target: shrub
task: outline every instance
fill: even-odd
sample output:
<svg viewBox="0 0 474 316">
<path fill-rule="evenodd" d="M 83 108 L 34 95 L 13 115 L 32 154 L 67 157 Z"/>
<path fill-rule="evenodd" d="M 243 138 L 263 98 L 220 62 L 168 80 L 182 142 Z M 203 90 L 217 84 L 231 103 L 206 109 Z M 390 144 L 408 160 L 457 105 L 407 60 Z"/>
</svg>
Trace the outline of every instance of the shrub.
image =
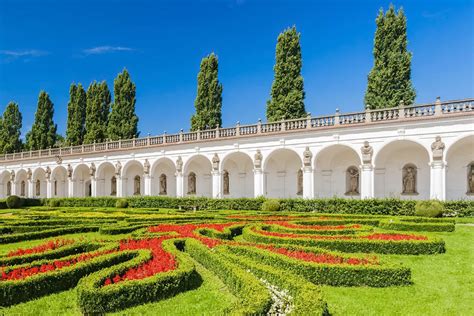
<svg viewBox="0 0 474 316">
<path fill-rule="evenodd" d="M 6 202 L 7 207 L 10 209 L 20 208 L 22 205 L 22 199 L 19 197 L 15 195 L 10 195 L 12 196 L 7 197 Z"/>
<path fill-rule="evenodd" d="M 417 216 L 430 217 L 440 217 L 442 216 L 444 211 L 444 207 L 441 203 L 441 202 L 434 200 L 429 200 L 427 201 L 418 201 L 415 206 L 415 215 Z"/>
<path fill-rule="evenodd" d="M 51 199 L 48 204 L 49 204 L 50 207 L 59 207 L 61 203 L 60 204 L 60 200 L 55 199 Z"/>
<path fill-rule="evenodd" d="M 116 201 L 115 206 L 117 208 L 128 208 L 129 203 L 128 202 L 126 199 L 120 199 Z"/>
<path fill-rule="evenodd" d="M 264 211 L 275 212 L 280 210 L 280 203 L 278 200 L 274 199 L 269 199 L 262 203 L 261 210 Z"/>
</svg>

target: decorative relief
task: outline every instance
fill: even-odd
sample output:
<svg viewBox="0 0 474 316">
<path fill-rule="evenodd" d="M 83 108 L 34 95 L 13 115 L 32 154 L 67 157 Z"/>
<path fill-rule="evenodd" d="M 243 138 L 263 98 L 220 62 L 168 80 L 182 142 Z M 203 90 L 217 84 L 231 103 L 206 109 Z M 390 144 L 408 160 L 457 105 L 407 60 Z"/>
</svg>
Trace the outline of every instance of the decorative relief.
<svg viewBox="0 0 474 316">
<path fill-rule="evenodd" d="M 373 153 L 373 149 L 370 145 L 368 141 L 365 141 L 362 147 L 361 146 L 362 160 L 364 164 L 371 164 L 372 160 Z"/>
<path fill-rule="evenodd" d="M 436 136 L 436 138 L 435 142 L 432 143 L 431 147 L 434 161 L 441 161 L 443 158 L 443 153 L 445 148 L 445 144 L 442 141 L 440 136 Z"/>
</svg>

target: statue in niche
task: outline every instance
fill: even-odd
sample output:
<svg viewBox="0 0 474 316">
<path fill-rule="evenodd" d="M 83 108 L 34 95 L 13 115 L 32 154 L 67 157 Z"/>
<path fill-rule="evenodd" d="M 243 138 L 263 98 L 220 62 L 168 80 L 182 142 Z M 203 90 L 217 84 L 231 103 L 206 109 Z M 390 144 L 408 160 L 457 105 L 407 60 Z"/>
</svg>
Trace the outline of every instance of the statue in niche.
<svg viewBox="0 0 474 316">
<path fill-rule="evenodd" d="M 50 180 L 51 174 L 51 170 L 49 166 L 47 166 L 45 171 L 45 175 L 47 180 Z"/>
<path fill-rule="evenodd" d="M 159 180 L 160 184 L 160 188 L 159 195 L 167 195 L 167 176 L 165 174 L 161 174 Z"/>
<path fill-rule="evenodd" d="M 26 185 L 25 181 L 22 181 L 20 187 L 20 196 L 24 196 L 26 195 L 25 193 L 26 189 Z"/>
<path fill-rule="evenodd" d="M 120 177 L 122 168 L 122 166 L 120 162 L 121 161 L 117 161 L 116 165 L 115 166 L 115 175 L 118 177 Z"/>
<path fill-rule="evenodd" d="M 223 193 L 224 195 L 228 195 L 230 194 L 229 185 L 229 172 L 226 170 L 224 170 L 223 175 Z"/>
<path fill-rule="evenodd" d="M 13 182 L 15 181 L 15 172 L 13 169 L 10 173 L 10 181 Z"/>
<path fill-rule="evenodd" d="M 418 194 L 416 186 L 417 170 L 415 166 L 411 164 L 408 164 L 403 167 L 403 189 L 402 194 Z"/>
<path fill-rule="evenodd" d="M 297 173 L 297 195 L 303 195 L 303 172 L 300 168 Z"/>
<path fill-rule="evenodd" d="M 40 196 L 41 192 L 41 183 L 39 179 L 37 181 L 36 179 L 35 190 L 35 194 L 36 196 Z"/>
<path fill-rule="evenodd" d="M 117 194 L 117 178 L 114 176 L 112 176 L 111 181 L 111 194 L 109 195 L 113 196 L 116 196 Z"/>
<path fill-rule="evenodd" d="M 7 183 L 7 196 L 10 196 L 11 195 L 12 187 L 12 183 L 13 182 L 9 181 Z"/>
<path fill-rule="evenodd" d="M 188 176 L 188 190 L 187 194 L 191 195 L 196 194 L 196 174 L 193 172 L 191 172 Z"/>
<path fill-rule="evenodd" d="M 263 157 L 260 150 L 257 150 L 256 154 L 254 156 L 254 165 L 255 169 L 260 169 L 262 163 Z"/>
<path fill-rule="evenodd" d="M 29 167 L 27 170 L 27 180 L 31 180 L 32 178 L 32 171 Z"/>
<path fill-rule="evenodd" d="M 311 165 L 312 156 L 312 152 L 310 150 L 308 146 L 307 146 L 303 154 L 303 163 L 305 167 L 310 167 Z"/>
<path fill-rule="evenodd" d="M 139 177 L 138 175 L 134 177 L 134 195 L 141 195 L 141 182 L 140 175 Z"/>
<path fill-rule="evenodd" d="M 213 171 L 218 171 L 219 169 L 219 165 L 220 161 L 219 157 L 217 153 L 215 153 L 212 159 L 212 167 Z"/>
<path fill-rule="evenodd" d="M 73 169 L 71 165 L 69 164 L 68 163 L 67 170 L 67 176 L 68 178 L 72 178 L 73 173 Z"/>
<path fill-rule="evenodd" d="M 359 171 L 356 167 L 352 166 L 347 169 L 346 174 L 346 195 L 355 195 L 359 194 Z"/>
<path fill-rule="evenodd" d="M 440 136 L 436 136 L 435 142 L 432 143 L 431 147 L 433 156 L 433 160 L 442 160 L 443 158 L 443 152 L 445 148 L 445 144 L 441 141 L 441 137 Z"/>
<path fill-rule="evenodd" d="M 474 162 L 468 166 L 468 189 L 467 194 L 474 194 Z"/>
<path fill-rule="evenodd" d="M 179 156 L 176 161 L 176 169 L 178 173 L 182 172 L 183 165 L 183 161 L 181 157 L 182 156 Z"/>
<path fill-rule="evenodd" d="M 54 180 L 54 196 L 57 196 L 58 192 L 57 187 L 57 180 Z"/>
<path fill-rule="evenodd" d="M 143 166 L 144 174 L 147 175 L 149 174 L 150 170 L 150 164 L 148 160 L 149 159 L 145 159 L 144 165 Z"/>
<path fill-rule="evenodd" d="M 364 164 L 371 164 L 371 162 L 373 154 L 373 150 L 372 146 L 370 146 L 368 141 L 364 141 L 364 143 L 362 147 L 361 146 L 362 159 Z"/>
<path fill-rule="evenodd" d="M 94 163 L 91 163 L 89 170 L 89 173 L 91 177 L 95 177 L 96 169 L 96 167 Z"/>
</svg>

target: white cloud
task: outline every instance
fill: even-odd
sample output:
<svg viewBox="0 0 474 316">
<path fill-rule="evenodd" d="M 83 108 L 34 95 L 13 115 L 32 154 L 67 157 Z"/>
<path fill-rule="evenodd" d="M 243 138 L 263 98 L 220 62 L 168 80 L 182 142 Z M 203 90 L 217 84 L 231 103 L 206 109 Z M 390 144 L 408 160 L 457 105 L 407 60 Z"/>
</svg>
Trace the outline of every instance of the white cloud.
<svg viewBox="0 0 474 316">
<path fill-rule="evenodd" d="M 133 51 L 134 49 L 128 47 L 116 46 L 99 46 L 91 48 L 87 49 L 84 49 L 82 52 L 86 55 L 93 55 L 104 54 L 113 52 L 126 51 Z"/>
<path fill-rule="evenodd" d="M 0 50 L 0 55 L 2 55 L 5 57 L 5 61 L 9 62 L 18 59 L 22 59 L 25 61 L 29 61 L 31 58 L 44 56 L 49 54 L 49 52 L 45 51 L 37 50 L 33 49 L 31 50 Z"/>
</svg>

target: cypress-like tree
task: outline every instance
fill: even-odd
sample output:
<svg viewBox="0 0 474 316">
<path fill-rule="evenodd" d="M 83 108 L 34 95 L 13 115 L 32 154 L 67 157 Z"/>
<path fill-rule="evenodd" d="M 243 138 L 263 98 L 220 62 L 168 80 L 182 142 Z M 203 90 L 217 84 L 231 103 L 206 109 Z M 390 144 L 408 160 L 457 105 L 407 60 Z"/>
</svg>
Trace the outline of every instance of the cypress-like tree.
<svg viewBox="0 0 474 316">
<path fill-rule="evenodd" d="M 86 94 L 82 85 L 80 84 L 76 85 L 71 83 L 70 90 L 70 99 L 68 105 L 67 130 L 66 128 L 66 143 L 73 146 L 77 145 L 81 145 L 83 141 L 85 129 L 84 129 L 86 110 Z"/>
<path fill-rule="evenodd" d="M 87 144 L 95 142 L 102 142 L 106 140 L 107 136 L 107 125 L 111 99 L 111 94 L 105 81 L 100 83 L 94 82 L 88 87 L 87 94 L 86 117 L 84 143 Z"/>
<path fill-rule="evenodd" d="M 374 65 L 368 76 L 368 84 L 365 96 L 365 103 L 368 108 L 373 109 L 391 107 L 396 107 L 402 102 L 407 105 L 413 104 L 416 94 L 411 81 L 411 62 L 412 54 L 407 49 L 407 28 L 406 17 L 402 9 L 399 9 L 397 13 L 392 4 L 385 14 L 381 8 L 376 20 L 377 28 L 375 34 L 373 54 L 374 56 Z"/>
<path fill-rule="evenodd" d="M 7 105 L 0 122 L 0 153 L 10 153 L 17 152 L 21 151 L 22 147 L 22 142 L 20 138 L 22 125 L 22 116 L 17 103 L 11 102 Z"/>
<path fill-rule="evenodd" d="M 284 119 L 294 119 L 306 116 L 304 101 L 305 96 L 303 78 L 301 74 L 302 64 L 302 59 L 300 41 L 300 33 L 298 33 L 295 26 L 287 29 L 282 33 L 278 37 L 276 48 L 276 62 L 274 68 L 274 79 L 271 91 L 271 98 L 267 103 L 266 116 L 268 121 L 276 121 Z"/>
<path fill-rule="evenodd" d="M 195 105 L 196 113 L 191 118 L 191 130 L 193 131 L 217 128 L 222 126 L 222 95 L 223 87 L 218 78 L 218 58 L 213 52 L 211 54 L 202 59 L 198 76 L 197 95 L 195 101 Z"/>
<path fill-rule="evenodd" d="M 125 68 L 123 72 L 118 75 L 114 81 L 114 102 L 112 105 L 110 114 L 109 114 L 107 131 L 108 137 L 113 140 L 135 138 L 133 137 L 138 137 L 139 133 L 137 129 L 138 122 L 138 118 L 135 112 L 135 105 L 136 101 L 135 97 L 136 93 L 136 88 L 134 83 L 132 82 L 128 72 Z"/>
<path fill-rule="evenodd" d="M 35 150 L 44 149 L 55 146 L 57 134 L 56 133 L 57 129 L 57 125 L 53 121 L 54 110 L 54 106 L 50 99 L 49 95 L 45 91 L 41 91 L 38 99 L 37 110 L 35 114 L 35 120 L 31 130 L 27 135 L 27 148 L 31 150 Z"/>
</svg>

